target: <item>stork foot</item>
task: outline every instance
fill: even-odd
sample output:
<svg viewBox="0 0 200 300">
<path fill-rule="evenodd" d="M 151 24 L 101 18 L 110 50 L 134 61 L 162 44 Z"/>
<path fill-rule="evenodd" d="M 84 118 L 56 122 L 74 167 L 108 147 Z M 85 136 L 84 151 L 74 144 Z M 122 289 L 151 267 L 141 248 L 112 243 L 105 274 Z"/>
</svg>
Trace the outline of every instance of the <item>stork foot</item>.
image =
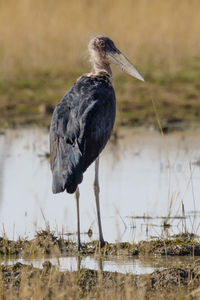
<svg viewBox="0 0 200 300">
<path fill-rule="evenodd" d="M 78 243 L 78 252 L 80 252 L 83 248 L 81 243 Z"/>
<path fill-rule="evenodd" d="M 101 249 L 102 248 L 107 244 L 109 243 L 103 240 L 99 240 L 101 241 L 98 241 L 97 248 Z"/>
<path fill-rule="evenodd" d="M 103 240 L 99 242 L 101 248 L 102 248 L 107 244 L 109 244 L 105 241 Z"/>
</svg>

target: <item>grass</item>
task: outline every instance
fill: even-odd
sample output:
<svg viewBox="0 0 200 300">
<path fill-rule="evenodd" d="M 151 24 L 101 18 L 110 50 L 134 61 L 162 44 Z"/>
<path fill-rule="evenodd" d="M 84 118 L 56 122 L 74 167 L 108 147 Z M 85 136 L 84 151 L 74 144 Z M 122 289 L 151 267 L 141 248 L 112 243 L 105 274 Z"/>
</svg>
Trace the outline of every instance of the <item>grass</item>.
<svg viewBox="0 0 200 300">
<path fill-rule="evenodd" d="M 162 126 L 167 131 L 171 125 L 181 123 L 198 123 L 200 116 L 200 45 L 199 41 L 200 15 L 200 2 L 196 0 L 171 0 L 167 1 L 153 0 L 131 0 L 110 2 L 105 0 L 96 1 L 84 0 L 70 1 L 34 0 L 0 1 L 0 129 L 12 126 L 37 123 L 48 127 L 53 109 L 65 93 L 82 73 L 90 71 L 87 52 L 87 43 L 95 34 L 104 34 L 112 38 L 121 51 L 125 53 L 146 79 L 145 83 L 138 82 L 114 68 L 115 77 L 114 81 L 118 104 L 117 125 L 132 125 L 151 124 L 158 127 L 155 112 L 152 106 L 153 101 Z M 199 270 L 195 273 L 191 270 L 179 273 L 172 273 L 170 278 L 167 273 L 157 273 L 159 280 L 154 277 L 149 277 L 136 284 L 132 277 L 91 271 L 61 273 L 47 264 L 40 271 L 30 267 L 16 265 L 12 267 L 0 266 L 0 298 L 5 299 L 75 299 L 150 299 L 190 299 L 191 279 L 188 274 L 194 274 L 198 285 Z M 157 253 L 163 255 L 175 255 L 174 249 L 182 249 L 185 254 L 192 255 L 199 252 L 199 244 L 194 240 L 185 240 L 184 236 L 177 239 L 160 239 L 135 245 L 126 244 L 107 245 L 102 255 L 124 253 L 128 255 L 133 254 Z M 35 256 L 51 253 L 60 254 L 60 247 L 67 246 L 73 252 L 75 245 L 67 244 L 51 235 L 39 233 L 34 241 L 8 241 L 5 237 L 1 242 L 1 255 L 9 256 L 22 254 Z M 199 297 L 198 289 L 192 291 L 192 298 Z M 173 284 L 169 285 L 162 279 L 169 278 Z M 92 250 L 94 255 L 96 250 L 94 245 L 89 245 Z"/>
<path fill-rule="evenodd" d="M 156 0 L 116 1 L 112 3 L 105 0 L 98 1 L 78 0 L 74 2 L 61 0 L 59 2 L 32 0 L 6 1 L 0 0 L 0 103 L 1 129 L 20 124 L 39 123 L 49 127 L 50 116 L 54 107 L 80 74 L 90 71 L 87 52 L 87 44 L 91 37 L 97 34 L 104 34 L 109 36 L 115 41 L 117 46 L 133 61 L 146 80 L 144 84 L 133 79 L 114 68 L 115 80 L 114 82 L 118 101 L 118 124 L 127 125 L 156 124 L 154 111 L 152 107 L 152 98 L 155 102 L 163 127 L 168 127 L 175 121 L 198 122 L 200 115 L 200 107 L 199 103 L 200 93 L 200 54 L 199 32 L 200 24 L 200 2 L 195 0 L 190 1 L 184 0 L 180 3 L 176 0 L 164 1 Z"/>
<path fill-rule="evenodd" d="M 139 275 L 123 274 L 115 272 L 107 272 L 102 270 L 102 263 L 104 258 L 108 255 L 120 257 L 135 255 L 130 253 L 136 245 L 131 245 L 127 243 L 105 245 L 106 251 L 102 250 L 101 253 L 97 250 L 92 253 L 86 253 L 82 252 L 77 259 L 77 271 L 69 271 L 61 272 L 58 267 L 53 266 L 50 261 L 46 260 L 43 264 L 41 269 L 36 268 L 31 265 L 24 265 L 18 262 L 10 266 L 6 264 L 6 257 L 11 258 L 46 258 L 56 257 L 60 257 L 64 254 L 62 250 L 64 245 L 66 249 L 65 255 L 73 255 L 68 252 L 69 248 L 73 249 L 74 245 L 61 239 L 56 238 L 52 232 L 42 231 L 37 233 L 35 239 L 30 241 L 26 240 L 19 240 L 16 242 L 9 241 L 5 238 L 0 240 L 0 258 L 4 258 L 4 263 L 0 265 L 0 299 L 28 299 L 32 298 L 47 299 L 134 299 L 174 299 L 192 299 L 198 299 L 199 293 L 198 289 L 200 280 L 199 271 L 200 269 L 199 260 L 179 263 L 173 263 L 173 265 L 167 267 L 167 255 L 164 263 L 165 269 L 157 257 L 157 266 L 161 268 L 148 275 Z M 185 234 L 181 234 L 164 241 L 157 240 L 141 243 L 136 247 L 141 248 L 141 260 L 148 253 L 143 250 L 153 249 L 156 250 L 161 249 L 165 246 L 167 248 L 172 246 L 176 249 L 182 247 L 199 244 L 194 235 Z M 78 261 L 84 255 L 94 255 L 99 261 L 99 270 L 91 270 L 81 267 Z M 15 253 L 9 251 L 1 252 L 10 247 L 20 251 Z M 91 250 L 95 246 L 90 243 L 86 247 Z"/>
<path fill-rule="evenodd" d="M 197 273 L 191 267 L 186 271 L 176 267 L 168 272 L 158 272 L 149 276 L 139 276 L 125 275 L 121 274 L 83 269 L 76 272 L 61 272 L 56 268 L 52 266 L 50 262 L 45 262 L 41 270 L 37 269 L 32 266 L 26 266 L 19 263 L 12 266 L 0 266 L 0 284 L 1 286 L 0 295 L 2 299 L 79 299 L 136 299 L 178 299 L 176 300 L 190 299 L 190 293 L 198 297 L 199 293 L 198 289 L 199 277 Z M 165 286 L 161 286 L 163 281 Z M 199 299 L 195 297 L 191 299 Z"/>
<path fill-rule="evenodd" d="M 77 258 L 77 271 L 69 271 L 61 272 L 58 267 L 52 265 L 48 258 L 77 254 L 77 252 L 75 244 L 57 237 L 50 231 L 45 230 L 36 233 L 34 240 L 19 240 L 15 242 L 7 240 L 6 237 L 0 239 L 0 259 L 4 259 L 0 266 L 0 299 L 28 299 L 32 298 L 47 299 L 134 299 L 175 299 L 191 299 L 191 295 L 198 300 L 199 292 L 198 288 L 200 280 L 199 273 L 200 267 L 199 260 L 196 260 L 183 263 L 175 262 L 171 266 L 167 266 L 167 255 L 177 255 L 177 253 L 173 254 L 165 254 L 166 258 L 163 264 L 157 257 L 157 265 L 161 270 L 159 269 L 148 275 L 139 275 L 123 274 L 116 272 L 107 272 L 102 270 L 103 266 L 103 260 L 107 257 L 116 257 L 134 256 L 133 250 L 137 247 L 140 259 L 147 258 L 147 254 L 159 254 L 159 250 L 173 248 L 176 250 L 181 248 L 193 246 L 199 247 L 199 243 L 196 237 L 191 234 L 182 234 L 163 240 L 159 239 L 145 242 L 141 242 L 137 245 L 128 243 L 108 244 L 100 251 L 95 247 L 95 243 L 89 243 L 84 245 L 84 249 Z M 99 262 L 99 270 L 91 270 L 81 267 L 80 260 L 85 255 L 93 255 Z M 39 259 L 44 257 L 47 259 L 39 270 L 31 265 L 24 265 L 18 262 L 12 265 L 12 259 L 22 258 L 29 259 Z M 195 255 L 195 252 L 191 253 L 186 253 L 181 255 Z M 10 258 L 11 265 L 8 264 Z"/>
<path fill-rule="evenodd" d="M 116 126 L 121 125 L 137 125 L 149 124 L 158 127 L 154 109 L 152 105 L 152 101 L 155 103 L 157 112 L 164 128 L 170 128 L 170 126 L 188 123 L 198 123 L 200 116 L 200 106 L 199 102 L 200 94 L 199 82 L 200 74 L 199 70 L 194 70 L 186 80 L 184 76 L 184 72 L 175 74 L 168 74 L 167 78 L 148 77 L 146 82 L 142 83 L 133 79 L 125 74 L 118 74 L 115 76 L 114 83 L 117 99 L 117 121 Z M 0 124 L 1 128 L 12 127 L 29 123 L 37 123 L 45 126 L 49 126 L 51 116 L 55 106 L 80 75 L 79 71 L 66 73 L 58 72 L 60 73 L 40 72 L 39 71 L 27 75 L 21 74 L 14 78 L 0 79 L 0 113 L 1 117 Z"/>
<path fill-rule="evenodd" d="M 194 234 L 185 233 L 181 233 L 174 236 L 168 237 L 162 237 L 145 241 L 140 241 L 138 244 L 125 242 L 117 243 L 108 243 L 100 250 L 98 246 L 98 241 L 94 241 L 87 243 L 83 243 L 80 254 L 84 256 L 91 255 L 97 255 L 101 254 L 102 257 L 113 256 L 126 256 L 133 257 L 139 255 L 141 256 L 146 255 L 156 255 L 158 254 L 164 256 L 200 256 L 200 245 L 198 237 Z M 0 257 L 23 257 L 27 258 L 42 257 L 45 255 L 50 255 L 54 257 L 59 257 L 63 255 L 77 255 L 77 244 L 69 240 L 57 236 L 48 230 L 42 230 L 44 231 L 37 232 L 34 239 L 30 240 L 24 239 L 19 239 L 16 241 L 9 240 L 5 237 L 0 239 Z"/>
<path fill-rule="evenodd" d="M 189 2 L 185 0 L 181 1 L 181 6 L 178 0 L 161 1 L 157 0 L 138 0 L 134 1 L 128 0 L 122 3 L 118 0 L 113 3 L 104 0 L 98 1 L 78 0 L 74 2 L 62 0 L 58 2 L 46 0 L 42 1 L 36 0 L 4 1 L 0 0 L 0 65 L 1 75 L 18 73 L 22 71 L 30 72 L 34 69 L 45 70 L 61 70 L 66 71 L 85 68 L 86 46 L 89 39 L 96 34 L 104 34 L 113 38 L 116 43 L 136 64 L 143 73 L 155 71 L 161 73 L 177 71 L 181 67 L 199 57 L 200 47 L 199 39 L 200 17 L 200 1 L 193 0 Z"/>
</svg>

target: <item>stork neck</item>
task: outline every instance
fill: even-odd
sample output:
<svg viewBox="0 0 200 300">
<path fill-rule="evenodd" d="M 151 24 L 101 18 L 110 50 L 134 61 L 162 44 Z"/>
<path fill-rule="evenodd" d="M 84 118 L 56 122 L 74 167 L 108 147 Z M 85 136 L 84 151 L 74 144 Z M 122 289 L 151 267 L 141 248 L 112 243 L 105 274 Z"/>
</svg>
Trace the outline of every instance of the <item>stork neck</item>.
<svg viewBox="0 0 200 300">
<path fill-rule="evenodd" d="M 97 75 L 103 72 L 108 74 L 112 81 L 112 71 L 109 63 L 102 61 L 95 62 L 94 60 L 93 64 L 93 68 L 96 75 Z"/>
</svg>

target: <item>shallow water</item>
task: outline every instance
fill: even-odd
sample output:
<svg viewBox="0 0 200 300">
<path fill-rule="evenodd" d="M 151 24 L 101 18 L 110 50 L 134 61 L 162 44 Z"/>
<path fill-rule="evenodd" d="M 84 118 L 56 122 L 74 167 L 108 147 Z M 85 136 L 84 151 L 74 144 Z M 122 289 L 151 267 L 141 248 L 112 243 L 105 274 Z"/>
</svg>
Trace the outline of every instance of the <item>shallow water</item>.
<svg viewBox="0 0 200 300">
<path fill-rule="evenodd" d="M 170 134 L 163 137 L 157 132 L 143 129 L 135 130 L 120 130 L 119 139 L 114 143 L 109 143 L 100 158 L 100 198 L 102 217 L 102 222 L 105 239 L 110 242 L 121 241 L 135 242 L 155 236 L 177 233 L 186 230 L 198 233 L 200 221 L 199 215 L 200 209 L 200 169 L 198 161 L 200 160 L 200 130 Z M 48 160 L 44 155 L 49 151 L 48 140 L 48 132 L 37 128 L 18 130 L 8 130 L 5 135 L 0 135 L 0 222 L 1 230 L 10 238 L 26 237 L 32 238 L 37 230 L 44 229 L 47 223 L 58 234 L 62 232 L 66 234 L 76 232 L 76 216 L 74 196 L 65 193 L 53 195 L 51 191 L 51 173 Z M 91 240 L 86 233 L 90 227 L 93 232 L 91 239 L 97 239 L 97 224 L 95 203 L 93 191 L 94 166 L 91 166 L 84 175 L 84 180 L 80 187 L 81 196 L 80 201 L 82 240 L 86 241 Z M 167 233 L 162 226 L 164 219 L 168 214 L 171 218 L 166 221 L 170 226 Z M 76 235 L 71 234 L 69 239 L 76 239 Z"/>
<path fill-rule="evenodd" d="M 66 256 L 68 257 L 62 257 L 26 259 L 14 259 L 2 260 L 1 263 L 2 264 L 12 265 L 18 262 L 28 265 L 32 265 L 37 268 L 42 268 L 43 262 L 50 261 L 54 266 L 58 267 L 60 271 L 76 271 L 82 269 L 89 269 L 114 272 L 119 272 L 125 274 L 129 273 L 137 275 L 146 274 L 150 274 L 156 270 L 161 270 L 165 268 L 175 267 L 179 266 L 183 268 L 189 264 L 193 263 L 197 259 L 190 257 L 148 257 L 150 256 L 140 258 L 136 257 L 110 257 L 106 258 L 98 257 L 92 257 L 88 256 L 84 257 Z"/>
</svg>

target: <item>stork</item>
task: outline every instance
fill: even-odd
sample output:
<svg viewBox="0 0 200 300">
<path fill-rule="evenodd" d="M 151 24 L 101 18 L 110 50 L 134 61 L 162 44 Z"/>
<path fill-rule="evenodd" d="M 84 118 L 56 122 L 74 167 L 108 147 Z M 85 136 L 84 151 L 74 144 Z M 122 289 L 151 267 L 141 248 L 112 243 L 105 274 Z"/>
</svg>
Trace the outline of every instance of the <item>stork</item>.
<svg viewBox="0 0 200 300">
<path fill-rule="evenodd" d="M 75 193 L 77 214 L 78 251 L 81 249 L 80 226 L 79 199 L 80 195 L 78 185 L 83 181 L 83 174 L 90 165 L 95 161 L 95 169 L 94 190 L 96 202 L 99 236 L 99 243 L 102 248 L 105 244 L 101 224 L 99 194 L 99 180 L 98 176 L 99 170 L 99 156 L 109 139 L 114 125 L 116 110 L 116 101 L 115 94 L 112 82 L 112 76 L 111 63 L 140 80 L 144 81 L 144 79 L 129 60 L 118 50 L 112 40 L 104 36 L 95 36 L 89 43 L 88 50 L 89 48 L 90 59 L 93 69 L 92 73 L 83 74 L 72 87 L 64 96 L 60 103 L 56 107 L 53 113 L 50 130 L 50 148 L 51 168 L 53 176 L 52 189 L 53 193 L 59 193 L 65 191 L 68 193 Z"/>
</svg>

